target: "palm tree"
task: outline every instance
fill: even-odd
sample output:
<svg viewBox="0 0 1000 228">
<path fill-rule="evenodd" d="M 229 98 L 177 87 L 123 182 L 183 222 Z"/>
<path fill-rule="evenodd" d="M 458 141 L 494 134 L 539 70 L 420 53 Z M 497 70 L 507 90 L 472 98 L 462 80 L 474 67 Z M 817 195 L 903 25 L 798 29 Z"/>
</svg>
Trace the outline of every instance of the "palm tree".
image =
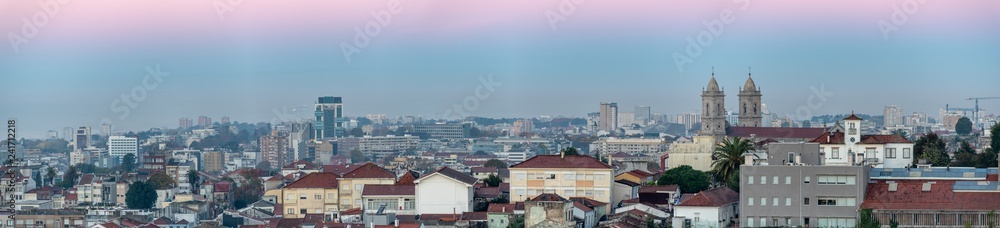
<svg viewBox="0 0 1000 228">
<path fill-rule="evenodd" d="M 50 185 L 54 184 L 54 178 L 57 174 L 56 175 L 56 171 L 53 167 L 49 166 L 47 169 L 46 178 Z"/>
<path fill-rule="evenodd" d="M 197 185 L 199 184 L 199 176 L 197 171 L 193 170 L 189 170 L 186 175 L 189 181 L 189 182 L 193 188 L 193 189 L 197 189 Z"/>
<path fill-rule="evenodd" d="M 717 177 L 721 179 L 720 182 L 727 183 L 737 177 L 734 177 L 738 171 L 740 165 L 744 164 L 745 160 L 744 155 L 754 149 L 750 140 L 739 138 L 741 137 L 735 137 L 732 141 L 727 138 L 723 140 L 723 142 L 716 147 L 712 155 L 715 159 L 712 164 L 713 170 Z"/>
</svg>

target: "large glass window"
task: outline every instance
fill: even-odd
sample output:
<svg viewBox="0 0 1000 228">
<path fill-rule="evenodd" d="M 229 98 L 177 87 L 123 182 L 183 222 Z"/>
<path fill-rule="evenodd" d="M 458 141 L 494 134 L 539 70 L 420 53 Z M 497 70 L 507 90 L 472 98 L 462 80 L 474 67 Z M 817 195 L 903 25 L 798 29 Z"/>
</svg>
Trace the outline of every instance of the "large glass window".
<svg viewBox="0 0 1000 228">
<path fill-rule="evenodd" d="M 841 175 L 822 175 L 817 178 L 818 179 L 817 183 L 821 185 L 856 185 L 856 180 L 855 176 Z"/>
</svg>

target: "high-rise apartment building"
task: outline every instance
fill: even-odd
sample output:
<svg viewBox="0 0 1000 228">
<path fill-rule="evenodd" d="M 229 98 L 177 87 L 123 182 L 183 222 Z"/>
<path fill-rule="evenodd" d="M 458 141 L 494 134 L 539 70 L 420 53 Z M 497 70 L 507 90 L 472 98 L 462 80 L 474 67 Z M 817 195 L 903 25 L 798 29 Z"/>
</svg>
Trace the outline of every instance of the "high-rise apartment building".
<svg viewBox="0 0 1000 228">
<path fill-rule="evenodd" d="M 206 116 L 199 116 L 197 122 L 199 127 L 200 126 L 208 126 L 212 124 L 212 119 Z"/>
<path fill-rule="evenodd" d="M 270 135 L 263 136 L 259 139 L 262 161 L 267 161 L 273 170 L 281 167 L 286 163 L 286 156 L 288 148 L 288 136 L 280 135 L 277 131 L 273 131 Z"/>
<path fill-rule="evenodd" d="M 344 124 L 345 120 L 343 116 L 343 105 L 341 97 L 323 96 L 325 97 L 319 97 L 315 106 L 315 120 L 313 129 L 314 133 L 313 135 L 315 139 L 329 139 L 341 137 L 345 134 L 345 128 Z"/>
<path fill-rule="evenodd" d="M 179 128 L 184 129 L 190 128 L 193 126 L 193 122 L 191 118 L 185 117 L 183 117 L 179 119 Z"/>
<path fill-rule="evenodd" d="M 607 104 L 606 102 L 600 104 L 599 130 L 608 131 L 618 130 L 618 108 L 617 103 L 612 102 Z"/>
<path fill-rule="evenodd" d="M 91 127 L 81 127 L 77 129 L 73 135 L 73 142 L 74 150 L 82 150 L 90 146 L 91 146 Z"/>
<path fill-rule="evenodd" d="M 108 151 L 109 155 L 113 156 L 121 161 L 122 157 L 128 154 L 134 154 L 138 160 L 138 142 L 137 138 L 133 137 L 119 136 L 110 136 L 108 139 Z"/>
<path fill-rule="evenodd" d="M 650 120 L 651 120 L 651 110 L 649 106 L 636 106 L 634 110 L 634 120 L 640 123 L 646 124 L 645 123 Z"/>
<path fill-rule="evenodd" d="M 904 120 L 903 111 L 902 109 L 895 105 L 891 105 L 884 108 L 884 127 L 893 127 L 903 125 L 905 124 Z"/>
</svg>

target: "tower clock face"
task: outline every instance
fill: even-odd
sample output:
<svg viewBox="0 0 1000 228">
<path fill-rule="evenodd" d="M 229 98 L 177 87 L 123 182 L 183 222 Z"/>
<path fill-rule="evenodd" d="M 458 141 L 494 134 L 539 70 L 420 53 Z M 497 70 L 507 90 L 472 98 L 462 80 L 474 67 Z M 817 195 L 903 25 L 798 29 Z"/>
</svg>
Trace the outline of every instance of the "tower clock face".
<svg viewBox="0 0 1000 228">
<path fill-rule="evenodd" d="M 856 142 L 856 138 L 855 137 L 851 137 L 850 140 L 852 143 L 855 142 Z"/>
</svg>

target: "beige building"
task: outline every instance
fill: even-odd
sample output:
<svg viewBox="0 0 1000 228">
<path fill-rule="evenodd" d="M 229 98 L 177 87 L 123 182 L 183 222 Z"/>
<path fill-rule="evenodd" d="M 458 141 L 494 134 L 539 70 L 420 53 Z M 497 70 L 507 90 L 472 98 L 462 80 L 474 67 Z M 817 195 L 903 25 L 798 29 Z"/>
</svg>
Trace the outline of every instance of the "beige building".
<svg viewBox="0 0 1000 228">
<path fill-rule="evenodd" d="M 338 174 L 320 172 L 309 174 L 290 184 L 282 188 L 268 191 L 265 195 L 275 197 L 278 204 L 282 205 L 283 211 L 281 212 L 285 218 L 303 218 L 307 214 L 323 214 L 327 217 L 331 217 L 339 211 L 338 198 L 339 200 L 338 183 Z"/>
<path fill-rule="evenodd" d="M 634 154 L 661 153 L 667 144 L 666 140 L 662 138 L 618 138 L 611 137 L 607 138 L 602 138 L 590 144 L 590 151 L 599 151 L 602 153 L 620 153 L 618 152 Z"/>
<path fill-rule="evenodd" d="M 672 143 L 667 153 L 669 156 L 663 159 L 667 160 L 663 162 L 665 170 L 683 165 L 690 165 L 693 169 L 701 171 L 707 171 L 711 170 L 711 165 L 712 161 L 711 156 L 715 146 L 716 141 L 714 136 L 707 135 L 703 136 L 696 136 L 693 138 L 693 142 L 679 143 Z"/>
<path fill-rule="evenodd" d="M 207 172 L 217 172 L 222 171 L 224 167 L 224 163 L 223 159 L 222 152 L 214 151 L 207 151 L 202 153 L 202 171 Z"/>
<path fill-rule="evenodd" d="M 613 180 L 613 168 L 607 164 L 601 162 L 594 157 L 582 155 L 539 155 L 509 168 L 511 177 L 510 190 L 510 196 L 511 202 L 522 202 L 526 199 L 546 193 L 553 193 L 565 198 L 576 197 L 584 197 L 602 202 L 610 202 L 611 194 L 611 187 Z"/>
<path fill-rule="evenodd" d="M 365 185 L 376 184 L 394 184 L 397 176 L 393 173 L 372 163 L 367 163 L 345 174 L 339 179 L 340 191 L 339 189 L 340 199 L 340 207 L 344 209 L 359 208 L 363 206 L 362 201 L 362 193 Z"/>
</svg>

